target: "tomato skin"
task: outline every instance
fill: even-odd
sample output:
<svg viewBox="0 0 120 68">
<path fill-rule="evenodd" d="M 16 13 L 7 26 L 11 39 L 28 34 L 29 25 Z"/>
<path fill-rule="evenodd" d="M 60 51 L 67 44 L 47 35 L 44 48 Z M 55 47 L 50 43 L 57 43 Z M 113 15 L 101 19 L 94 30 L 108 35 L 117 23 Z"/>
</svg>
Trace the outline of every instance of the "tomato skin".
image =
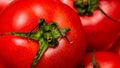
<svg viewBox="0 0 120 68">
<path fill-rule="evenodd" d="M 30 68 L 31 65 L 35 55 L 36 55 L 36 54 L 38 50 L 38 43 L 34 41 L 27 38 L 25 38 L 9 35 L 3 35 L 5 36 L 1 36 L 0 39 L 0 56 L 1 58 L 0 59 L 2 59 L 4 63 L 9 63 L 4 65 L 8 66 L 6 67 L 9 68 L 7 67 L 18 68 Z"/>
<path fill-rule="evenodd" d="M 117 40 L 114 44 L 114 45 L 110 50 L 110 51 L 119 55 L 120 57 L 120 34 Z"/>
<path fill-rule="evenodd" d="M 4 8 L 5 10 L 5 6 L 6 7 L 13 1 L 15 0 L 0 0 L 0 13 Z"/>
<path fill-rule="evenodd" d="M 120 57 L 117 57 L 119 56 L 111 52 L 94 52 L 94 54 L 96 61 L 100 66 L 100 68 L 120 68 L 120 64 L 119 66 L 120 61 Z M 83 65 L 86 66 L 83 68 L 93 68 L 92 59 L 92 53 L 90 52 L 87 54 L 86 55 L 84 59 Z"/>
<path fill-rule="evenodd" d="M 1 59 L 0 62 L 0 68 L 7 68 L 3 61 Z M 1 57 L 0 56 L 0 58 L 1 58 Z"/>
<path fill-rule="evenodd" d="M 48 25 L 51 21 L 57 22 L 61 29 L 62 28 L 70 28 L 70 30 L 67 34 L 67 36 L 70 41 L 69 43 L 65 38 L 61 38 L 59 41 L 59 45 L 53 48 L 53 47 L 48 48 L 42 57 L 39 61 L 35 68 L 74 68 L 81 63 L 82 63 L 83 58 L 85 50 L 85 43 L 84 31 L 81 23 L 80 22 L 79 16 L 73 10 L 67 6 L 59 2 L 55 1 L 37 0 L 29 0 L 29 2 L 26 0 L 22 0 L 24 1 L 18 1 L 12 4 L 6 8 L 2 14 L 1 12 L 0 19 L 0 33 L 3 34 L 6 32 L 29 32 L 37 25 L 38 21 L 39 18 L 43 18 L 47 21 Z M 7 27 L 2 27 L 5 26 Z M 13 8 L 14 7 L 16 8 Z"/>
<path fill-rule="evenodd" d="M 85 31 L 86 31 L 87 43 L 87 50 L 107 50 L 111 48 L 113 44 L 112 43 L 116 41 L 116 37 L 118 37 L 118 35 L 120 32 L 120 23 L 118 22 L 114 22 L 110 20 L 102 13 L 101 12 L 100 10 L 95 10 L 92 15 L 88 16 L 80 16 L 80 18 L 84 27 Z M 110 0 L 112 1 L 106 0 L 97 0 L 99 1 L 99 5 L 100 7 L 107 15 L 116 20 L 119 20 L 120 18 L 120 14 L 119 16 L 120 9 L 118 9 L 118 6 L 120 6 L 120 4 L 119 0 Z M 72 8 L 76 11 L 76 10 L 73 5 L 74 0 L 58 0 L 66 4 Z"/>
</svg>

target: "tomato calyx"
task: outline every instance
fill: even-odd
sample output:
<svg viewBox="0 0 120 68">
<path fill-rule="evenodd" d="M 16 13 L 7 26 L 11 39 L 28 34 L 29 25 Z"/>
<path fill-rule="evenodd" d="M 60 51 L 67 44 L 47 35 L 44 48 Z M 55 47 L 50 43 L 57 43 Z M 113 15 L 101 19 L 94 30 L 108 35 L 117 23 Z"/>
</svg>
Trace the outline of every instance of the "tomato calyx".
<svg viewBox="0 0 120 68">
<path fill-rule="evenodd" d="M 99 10 L 110 20 L 114 22 L 120 22 L 120 20 L 115 20 L 109 16 L 99 7 L 98 0 L 75 0 L 74 2 L 74 6 L 77 10 L 78 14 L 83 16 L 86 15 L 91 15 L 93 12 L 94 11 L 98 9 Z"/>
<path fill-rule="evenodd" d="M 92 12 L 97 9 L 98 9 L 98 0 L 75 0 L 74 2 L 74 6 L 77 10 L 78 14 L 83 15 L 88 15 L 92 14 Z"/>
<path fill-rule="evenodd" d="M 66 31 L 67 32 L 71 30 L 68 28 L 60 28 L 56 22 L 52 22 L 49 24 L 47 24 L 45 20 L 41 18 L 39 21 L 37 26 L 34 26 L 36 27 L 32 29 L 30 33 L 22 33 L 14 32 L 8 33 L 13 35 L 16 36 L 20 36 L 30 38 L 34 40 L 38 41 L 39 45 L 39 49 L 35 57 L 31 66 L 31 68 L 35 68 L 34 67 L 40 59 L 44 53 L 47 49 L 49 47 L 55 47 L 58 43 L 59 45 L 58 38 L 63 37 L 65 37 L 68 42 L 69 40 L 66 35 Z M 38 30 L 35 32 L 32 31 L 36 28 L 38 27 Z"/>
<path fill-rule="evenodd" d="M 100 68 L 100 66 L 96 61 L 94 54 L 94 51 L 92 54 L 92 60 L 93 68 Z"/>
</svg>

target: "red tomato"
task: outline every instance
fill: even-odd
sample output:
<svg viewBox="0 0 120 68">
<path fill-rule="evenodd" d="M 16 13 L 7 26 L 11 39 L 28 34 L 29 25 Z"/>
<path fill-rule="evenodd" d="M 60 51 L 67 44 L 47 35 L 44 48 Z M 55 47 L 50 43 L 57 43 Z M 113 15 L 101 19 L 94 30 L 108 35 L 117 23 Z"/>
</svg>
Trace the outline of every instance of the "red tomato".
<svg viewBox="0 0 120 68">
<path fill-rule="evenodd" d="M 112 44 L 114 44 L 114 46 L 109 50 L 119 55 L 120 57 L 120 34 L 116 42 Z"/>
<path fill-rule="evenodd" d="M 86 31 L 87 43 L 87 50 L 107 50 L 111 48 L 113 44 L 112 43 L 116 41 L 116 37 L 118 37 L 118 33 L 120 33 L 120 22 L 114 22 L 109 19 L 99 10 L 94 10 L 92 14 L 88 16 L 86 15 L 80 16 L 80 18 L 84 27 L 85 31 Z M 115 20 L 116 20 L 120 19 L 120 13 L 119 15 L 120 9 L 118 9 L 118 6 L 120 6 L 120 1 L 118 0 L 97 0 L 99 4 L 98 6 L 104 11 L 107 15 Z M 74 7 L 74 1 L 76 0 L 59 0 L 62 2 L 66 4 L 72 8 L 76 11 L 76 9 Z"/>
<path fill-rule="evenodd" d="M 8 3 L 9 4 L 13 1 L 15 0 L 0 0 L 0 13 L 7 5 L 8 7 Z"/>
<path fill-rule="evenodd" d="M 95 60 L 97 64 L 95 65 L 100 65 L 100 68 L 120 68 L 120 64 L 119 66 L 120 62 L 120 57 L 119 59 L 118 55 L 115 54 L 110 52 L 95 52 L 94 54 Z M 88 55 L 87 53 L 84 59 L 84 63 L 83 61 L 84 68 L 93 68 L 92 57 L 92 53 L 88 53 Z M 97 66 L 97 68 L 98 68 L 98 67 Z"/>
<path fill-rule="evenodd" d="M 7 32 L 24 32 L 29 33 L 38 23 L 39 18 L 44 18 L 48 24 L 52 21 L 57 22 L 60 28 L 70 28 L 70 30 L 67 34 L 67 36 L 70 41 L 69 43 L 66 39 L 62 38 L 59 41 L 59 45 L 55 46 L 57 47 L 52 47 L 48 48 L 44 54 L 43 54 L 41 58 L 37 64 L 35 68 L 76 68 L 82 61 L 84 55 L 85 49 L 85 42 L 84 31 L 78 15 L 77 16 L 76 12 L 67 6 L 61 3 L 56 1 L 52 1 L 48 0 L 49 1 L 43 0 L 29 0 L 29 2 L 26 0 L 20 0 L 22 1 L 17 1 L 8 6 L 1 14 L 0 17 L 0 33 L 3 34 Z M 12 55 L 11 56 L 10 58 L 5 57 L 5 56 L 8 56 L 7 46 L 4 45 L 11 44 L 9 45 L 14 46 L 13 49 L 14 50 L 17 43 L 15 45 L 15 43 L 11 41 L 7 41 L 10 39 L 14 39 L 16 42 L 17 37 L 15 36 L 10 37 L 4 36 L 5 37 L 2 44 L 2 42 L 0 42 L 0 48 L 3 47 L 5 48 L 1 49 L 0 50 L 0 55 L 2 55 L 3 56 L 2 59 L 4 58 L 6 61 L 6 59 L 11 63 L 8 63 L 14 65 L 13 62 L 11 62 L 16 60 L 15 58 L 13 59 L 11 59 L 12 58 L 16 56 Z M 23 59 L 19 57 L 16 59 L 18 60 Z M 13 51 L 12 53 L 13 54 L 17 51 Z M 22 49 L 19 51 L 23 52 Z M 2 53 L 4 50 L 5 54 Z M 10 59 L 13 60 L 11 61 L 9 60 Z M 26 41 L 28 40 L 23 40 Z M 3 43 L 6 42 L 5 44 Z M 30 46 L 32 46 L 31 44 Z M 28 47 L 27 45 L 26 47 Z M 12 49 L 11 47 L 10 49 Z M 24 62 L 23 64 L 25 64 Z M 13 37 L 15 38 L 12 38 Z M 2 45 L 4 46 L 1 46 Z"/>
<path fill-rule="evenodd" d="M 3 63 L 1 59 L 0 62 L 0 68 L 6 68 L 4 64 L 4 61 Z"/>
<path fill-rule="evenodd" d="M 33 60 L 35 55 L 36 55 L 36 54 L 38 50 L 38 43 L 32 40 L 28 40 L 27 38 L 18 37 L 10 35 L 3 35 L 5 36 L 0 36 L 0 56 L 5 64 L 7 68 L 11 67 L 14 68 L 31 68 L 28 66 L 31 66 Z"/>
</svg>

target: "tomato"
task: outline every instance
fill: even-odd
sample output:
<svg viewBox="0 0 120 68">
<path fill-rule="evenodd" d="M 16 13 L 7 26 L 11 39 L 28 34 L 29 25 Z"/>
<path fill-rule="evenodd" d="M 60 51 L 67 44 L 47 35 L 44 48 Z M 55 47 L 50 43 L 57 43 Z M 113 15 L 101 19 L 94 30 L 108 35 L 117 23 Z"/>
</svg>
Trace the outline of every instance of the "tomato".
<svg viewBox="0 0 120 68">
<path fill-rule="evenodd" d="M 119 56 L 111 52 L 94 52 L 94 55 L 96 63 L 96 68 L 98 68 L 98 64 L 100 67 L 101 68 L 120 68 L 119 62 L 120 64 L 120 58 L 118 57 Z M 83 61 L 84 68 L 93 68 L 93 64 L 92 57 L 93 53 L 89 52 L 88 55 L 87 53 L 84 59 L 84 63 Z"/>
<path fill-rule="evenodd" d="M 17 42 L 16 43 L 16 45 L 14 41 L 8 41 L 9 39 L 13 39 L 16 41 L 17 37 L 12 35 L 12 37 L 4 36 L 5 33 L 8 32 L 15 32 L 30 33 L 33 28 L 38 24 L 38 20 L 41 18 L 45 18 L 44 19 L 47 23 L 48 24 L 52 24 L 49 22 L 56 22 L 59 26 L 61 28 L 70 28 L 70 31 L 66 33 L 66 35 L 69 40 L 68 42 L 64 37 L 58 39 L 59 44 L 54 47 L 49 47 L 44 53 L 40 59 L 35 67 L 36 68 L 75 68 L 80 64 L 82 63 L 83 57 L 84 56 L 86 40 L 85 41 L 84 31 L 80 20 L 79 17 L 74 10 L 73 10 L 67 6 L 57 1 L 47 0 L 49 1 L 43 0 L 29 0 L 29 2 L 26 0 L 19 0 L 21 1 L 17 1 L 11 4 L 1 13 L 0 18 L 0 34 L 3 34 L 4 40 L 1 42 L 0 43 L 0 48 L 3 47 L 0 50 L 0 56 L 2 56 L 2 59 L 7 60 L 6 62 L 10 62 L 5 64 L 13 65 L 14 67 L 14 62 L 11 62 L 16 60 L 16 59 L 13 59 L 13 56 L 16 57 L 13 55 L 10 55 L 12 56 L 7 58 L 8 54 L 9 53 L 7 49 L 10 49 L 6 46 L 8 45 L 9 47 L 11 46 L 10 50 L 11 49 L 13 49 L 13 51 L 12 54 L 13 54 L 17 51 L 14 51 L 15 48 L 18 43 L 19 45 L 19 42 Z M 17 60 L 23 59 L 22 58 L 21 56 L 18 56 Z M 19 51 L 24 53 L 24 49 L 23 52 L 21 47 Z M 27 41 L 27 39 L 22 39 L 25 41 Z M 1 53 L 4 51 L 6 53 Z M 15 64 L 18 64 L 19 66 L 19 62 Z M 27 63 L 27 61 L 24 63 L 23 64 Z M 15 47 L 12 48 L 12 45 L 13 46 Z M 25 57 L 27 56 L 22 57 L 24 58 Z M 21 37 L 20 38 L 22 41 Z M 28 44 L 30 44 L 29 42 Z M 31 44 L 30 46 L 32 46 Z M 26 47 L 28 47 L 27 45 Z M 11 54 L 11 50 L 10 51 Z M 27 68 L 26 66 L 25 68 Z M 41 45 L 40 46 L 41 48 Z"/>
<path fill-rule="evenodd" d="M 0 12 L 9 4 L 13 1 L 15 0 L 0 0 Z"/>
<path fill-rule="evenodd" d="M 114 44 L 114 46 L 109 50 L 119 55 L 120 57 L 120 34 L 117 40 Z"/>
<path fill-rule="evenodd" d="M 119 15 L 120 9 L 118 9 L 118 6 L 120 6 L 120 1 L 118 0 L 95 0 L 92 2 L 98 1 L 98 7 L 99 5 L 100 9 L 97 9 L 92 12 L 91 11 L 93 10 L 89 11 L 89 13 L 87 14 L 92 13 L 91 15 L 84 14 L 80 15 L 80 19 L 81 19 L 83 25 L 86 32 L 87 42 L 87 50 L 106 50 L 110 49 L 113 45 L 112 43 L 116 41 L 116 37 L 118 37 L 118 35 L 120 32 L 120 22 L 114 22 L 104 15 L 100 10 L 101 8 L 109 17 L 110 17 L 114 20 L 119 20 L 120 18 L 120 13 Z M 77 8 L 74 7 L 74 1 L 79 1 L 80 3 L 80 0 L 58 0 L 64 3 L 65 4 L 66 4 L 72 8 L 76 11 L 77 11 Z M 95 6 L 91 6 L 89 7 L 93 7 Z M 84 0 L 86 1 L 88 0 Z"/>
<path fill-rule="evenodd" d="M 1 59 L 0 61 L 0 68 L 6 68 L 3 62 L 2 61 Z"/>
<path fill-rule="evenodd" d="M 0 55 L 4 63 L 8 63 L 4 65 L 8 68 L 10 67 L 15 68 L 25 68 L 23 67 L 28 68 L 29 68 L 30 64 L 31 65 L 35 55 L 36 55 L 36 54 L 38 50 L 38 46 L 37 42 L 36 42 L 32 40 L 28 40 L 27 38 L 17 37 L 10 35 L 3 35 L 5 36 L 1 36 L 0 39 Z"/>
</svg>

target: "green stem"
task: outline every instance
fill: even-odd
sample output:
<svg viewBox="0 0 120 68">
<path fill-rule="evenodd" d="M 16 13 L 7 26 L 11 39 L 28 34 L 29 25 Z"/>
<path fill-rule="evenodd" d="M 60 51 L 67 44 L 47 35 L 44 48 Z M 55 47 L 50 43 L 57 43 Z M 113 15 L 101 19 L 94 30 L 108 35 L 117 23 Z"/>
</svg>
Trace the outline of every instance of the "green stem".
<svg viewBox="0 0 120 68">
<path fill-rule="evenodd" d="M 93 68 L 96 68 L 96 62 L 94 54 L 94 51 L 92 54 L 92 58 Z"/>
<path fill-rule="evenodd" d="M 43 54 L 44 54 L 48 47 L 54 47 L 59 44 L 58 39 L 58 38 L 63 37 L 65 37 L 68 41 L 67 35 L 66 37 L 66 32 L 67 32 L 71 29 L 67 28 L 61 28 L 56 24 L 58 23 L 52 22 L 49 24 L 46 23 L 44 19 L 40 19 L 37 26 L 36 26 L 28 33 L 24 33 L 14 32 L 10 32 L 7 34 L 11 34 L 15 36 L 20 36 L 30 38 L 39 42 L 39 49 L 37 53 L 31 66 L 31 68 L 35 68 L 34 67 L 38 62 L 41 58 Z M 37 28 L 38 26 L 38 30 L 34 32 L 32 31 L 35 30 Z"/>
<path fill-rule="evenodd" d="M 100 64 L 98 63 L 97 63 L 94 55 L 94 51 L 92 54 L 92 58 L 93 68 L 100 68 Z M 98 64 L 98 66 L 96 65 Z"/>
<path fill-rule="evenodd" d="M 38 24 L 29 32 L 28 37 L 30 37 L 31 33 L 38 27 L 39 29 L 42 24 L 43 26 L 43 22 L 45 22 L 43 18 L 41 18 L 40 20 L 39 18 Z"/>
<path fill-rule="evenodd" d="M 35 58 L 34 59 L 33 63 L 32 64 L 31 68 L 35 68 L 34 67 L 40 59 L 44 53 L 47 49 L 48 48 L 48 44 L 45 44 L 48 42 L 44 42 L 45 40 L 44 39 L 40 39 L 39 42 L 40 43 L 39 46 L 40 47 L 37 53 Z M 40 46 L 40 45 L 41 45 L 42 46 Z"/>
</svg>

